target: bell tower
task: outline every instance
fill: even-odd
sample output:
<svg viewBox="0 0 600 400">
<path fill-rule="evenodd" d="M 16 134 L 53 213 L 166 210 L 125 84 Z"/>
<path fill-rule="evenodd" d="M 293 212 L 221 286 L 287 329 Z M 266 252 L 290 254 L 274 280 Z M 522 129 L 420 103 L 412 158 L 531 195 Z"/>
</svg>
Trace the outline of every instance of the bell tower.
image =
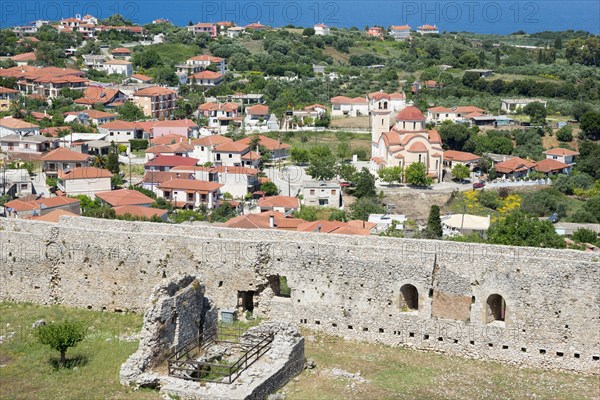
<svg viewBox="0 0 600 400">
<path fill-rule="evenodd" d="M 380 156 L 379 147 L 379 139 L 383 133 L 389 132 L 390 128 L 390 109 L 375 109 L 371 111 L 371 119 L 372 141 L 372 152 L 371 156 L 374 157 Z"/>
</svg>

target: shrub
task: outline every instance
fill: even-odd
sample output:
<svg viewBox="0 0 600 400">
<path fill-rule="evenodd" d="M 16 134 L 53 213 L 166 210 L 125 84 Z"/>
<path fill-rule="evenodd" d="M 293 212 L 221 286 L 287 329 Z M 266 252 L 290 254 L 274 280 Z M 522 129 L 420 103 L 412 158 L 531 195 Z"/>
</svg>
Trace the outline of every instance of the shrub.
<svg viewBox="0 0 600 400">
<path fill-rule="evenodd" d="M 557 131 L 556 134 L 557 139 L 562 142 L 571 142 L 573 139 L 573 134 L 572 127 L 567 125 L 568 126 L 564 126 Z"/>
<path fill-rule="evenodd" d="M 134 151 L 141 150 L 145 150 L 147 149 L 149 145 L 148 140 L 144 139 L 131 139 L 130 142 L 131 150 Z"/>
<path fill-rule="evenodd" d="M 87 329 L 82 323 L 67 320 L 59 323 L 53 322 L 49 324 L 40 326 L 35 329 L 34 334 L 37 339 L 41 344 L 50 346 L 51 348 L 60 352 L 60 364 L 64 367 L 66 360 L 66 352 L 70 347 L 74 347 L 86 337 Z"/>
<path fill-rule="evenodd" d="M 596 242 L 598 236 L 594 230 L 583 228 L 578 228 L 573 234 L 572 238 L 575 242 L 582 243 L 588 243 L 592 244 Z"/>
<path fill-rule="evenodd" d="M 484 207 L 495 210 L 500 206 L 500 200 L 498 191 L 490 190 L 482 190 L 478 192 L 478 200 L 480 204 Z"/>
</svg>

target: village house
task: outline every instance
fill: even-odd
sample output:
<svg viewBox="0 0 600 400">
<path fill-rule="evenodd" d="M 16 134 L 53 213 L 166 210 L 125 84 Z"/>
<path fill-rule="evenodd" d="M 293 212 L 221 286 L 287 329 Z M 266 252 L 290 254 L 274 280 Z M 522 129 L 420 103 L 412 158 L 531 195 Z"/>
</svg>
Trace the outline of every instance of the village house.
<svg viewBox="0 0 600 400">
<path fill-rule="evenodd" d="M 96 36 L 96 28 L 97 20 L 90 16 L 91 18 L 84 20 L 77 16 L 73 18 L 62 19 L 57 27 L 58 31 L 66 33 L 77 32 L 81 34 L 85 40 L 90 39 L 94 39 Z"/>
<path fill-rule="evenodd" d="M 319 233 L 334 234 L 357 235 L 361 235 L 365 236 L 370 235 L 374 224 L 364 223 L 366 227 L 364 228 L 356 224 L 351 224 L 352 221 L 346 222 L 322 220 L 317 220 L 310 222 L 306 222 L 299 224 L 296 230 L 300 232 L 306 232 Z"/>
<path fill-rule="evenodd" d="M 178 172 L 172 172 L 150 171 L 145 171 L 141 184 L 142 184 L 142 188 L 149 190 L 156 194 L 159 184 L 166 181 L 174 179 L 194 179 L 194 175 L 192 173 Z"/>
<path fill-rule="evenodd" d="M 200 116 L 208 117 L 208 127 L 213 129 L 222 134 L 226 132 L 229 126 L 232 124 L 240 125 L 243 119 L 241 116 L 238 116 L 238 104 L 229 102 L 225 103 L 218 103 L 211 102 L 200 105 L 198 111 Z"/>
<path fill-rule="evenodd" d="M 427 117 L 426 121 L 429 123 L 439 124 L 445 121 L 468 123 L 471 118 L 478 117 L 485 115 L 486 111 L 480 108 L 473 106 L 461 106 L 450 108 L 439 106 L 427 109 Z"/>
<path fill-rule="evenodd" d="M 18 96 L 19 91 L 17 90 L 4 87 L 0 87 L 0 112 L 8 111 L 12 102 L 16 100 Z"/>
<path fill-rule="evenodd" d="M 443 152 L 443 161 L 444 167 L 450 170 L 457 164 L 466 165 L 471 170 L 477 167 L 478 163 L 481 158 L 480 156 L 467 152 L 458 151 L 454 150 L 448 150 Z"/>
<path fill-rule="evenodd" d="M 65 171 L 58 171 L 58 177 L 57 186 L 62 192 L 71 196 L 83 194 L 88 196 L 93 199 L 98 192 L 110 191 L 112 188 L 111 181 L 112 175 L 110 171 L 94 167 L 76 167 L 78 168 L 69 169 Z"/>
<path fill-rule="evenodd" d="M 395 118 L 395 124 L 390 129 L 390 114 L 385 110 L 371 110 L 372 138 L 372 149 L 371 170 L 376 171 L 382 167 L 389 167 L 398 166 L 405 168 L 411 164 L 417 162 L 424 164 L 428 176 L 439 182 L 442 178 L 443 160 L 443 153 L 441 137 L 436 130 L 425 130 L 425 117 L 419 109 L 413 106 L 409 106 L 399 112 Z"/>
<path fill-rule="evenodd" d="M 390 36 L 391 36 L 397 41 L 401 41 L 406 40 L 410 38 L 411 31 L 411 27 L 408 25 L 404 25 L 400 26 L 391 26 L 389 32 Z"/>
<path fill-rule="evenodd" d="M 256 214 L 240 215 L 231 219 L 224 224 L 224 227 L 246 229 L 274 229 L 292 231 L 296 231 L 299 225 L 306 222 L 302 219 L 286 217 L 283 213 L 274 211 L 266 211 Z"/>
<path fill-rule="evenodd" d="M 246 127 L 246 129 L 251 130 L 259 129 L 266 130 L 279 130 L 279 125 L 275 116 L 269 113 L 269 107 L 265 105 L 260 104 L 253 106 L 247 107 L 245 111 L 246 115 L 244 119 L 244 123 Z"/>
<path fill-rule="evenodd" d="M 547 102 L 543 100 L 539 99 L 502 99 L 501 104 L 501 111 L 508 113 L 517 113 L 519 112 L 530 103 L 541 103 L 545 108 L 547 103 Z"/>
<path fill-rule="evenodd" d="M 10 201 L 4 204 L 5 216 L 11 218 L 27 219 L 40 216 L 44 216 L 57 211 L 62 211 L 70 213 L 74 215 L 79 215 L 81 211 L 80 208 L 80 200 L 64 196 L 60 196 L 48 198 L 37 195 L 30 195 L 25 197 Z"/>
<path fill-rule="evenodd" d="M 137 73 L 131 75 L 128 80 L 135 83 L 147 84 L 152 82 L 153 78 L 150 77 L 142 74 Z"/>
<path fill-rule="evenodd" d="M 337 181 L 304 181 L 302 189 L 303 198 L 304 205 L 309 206 L 329 207 L 338 208 L 343 207 L 341 185 Z"/>
<path fill-rule="evenodd" d="M 199 55 L 187 59 L 185 64 L 179 64 L 175 66 L 178 73 L 185 73 L 186 75 L 190 75 L 206 69 L 210 66 L 214 65 L 218 73 L 225 74 L 226 70 L 226 66 L 224 58 L 207 55 Z"/>
<path fill-rule="evenodd" d="M 194 179 L 202 181 L 216 182 L 222 184 L 221 193 L 228 193 L 235 198 L 244 198 L 248 193 L 252 193 L 257 190 L 260 186 L 258 178 L 258 170 L 254 168 L 231 166 L 212 166 L 208 167 L 200 166 L 179 166 L 171 169 L 170 172 L 185 174 L 186 173 L 193 174 Z"/>
<path fill-rule="evenodd" d="M 232 166 L 247 166 L 251 167 L 255 165 L 242 157 L 250 153 L 251 153 L 249 145 L 237 142 L 227 142 L 216 146 L 211 150 L 213 159 L 211 160 L 215 165 Z M 255 163 L 258 161 L 259 156 L 257 155 Z"/>
<path fill-rule="evenodd" d="M 173 156 L 190 157 L 194 149 L 194 146 L 187 143 L 179 142 L 181 143 L 177 143 L 166 145 L 156 145 L 152 146 L 145 150 L 146 160 L 149 161 L 153 159 L 158 156 Z"/>
<path fill-rule="evenodd" d="M 64 172 L 70 169 L 89 166 L 92 157 L 88 154 L 79 153 L 68 149 L 64 147 L 60 147 L 49 152 L 41 157 L 43 163 L 42 170 L 48 177 L 56 177 L 60 171 Z"/>
<path fill-rule="evenodd" d="M 146 116 L 158 119 L 167 119 L 172 116 L 176 108 L 177 92 L 174 90 L 157 86 L 153 86 L 139 90 L 133 93 L 133 102 L 140 107 Z"/>
<path fill-rule="evenodd" d="M 198 160 L 194 158 L 190 157 L 170 155 L 158 155 L 152 159 L 148 161 L 144 165 L 145 171 L 153 171 L 168 172 L 173 168 L 179 166 L 193 166 L 197 165 Z"/>
<path fill-rule="evenodd" d="M 575 165 L 575 157 L 579 155 L 579 152 L 574 151 L 569 149 L 559 148 L 556 148 L 548 150 L 543 153 L 546 154 L 546 158 L 559 161 L 565 164 L 571 165 Z"/>
<path fill-rule="evenodd" d="M 201 165 L 215 162 L 214 155 L 214 151 L 215 147 L 225 143 L 232 143 L 233 140 L 224 136 L 220 135 L 209 135 L 191 141 L 191 144 L 194 146 L 193 157 L 199 159 L 198 163 Z"/>
<path fill-rule="evenodd" d="M 31 62 L 33 62 L 37 60 L 35 52 L 29 52 L 27 53 L 19 54 L 11 57 L 9 58 L 19 66 L 27 65 Z"/>
<path fill-rule="evenodd" d="M 537 171 L 543 173 L 548 176 L 559 174 L 569 174 L 571 171 L 573 166 L 557 160 L 550 158 L 546 158 L 546 159 L 536 162 L 535 169 Z"/>
<path fill-rule="evenodd" d="M 535 161 L 526 160 L 519 157 L 515 157 L 495 164 L 494 168 L 497 175 L 505 179 L 515 179 L 527 176 L 531 172 L 533 171 L 536 165 Z"/>
<path fill-rule="evenodd" d="M 39 135 L 40 131 L 39 126 L 22 120 L 17 118 L 7 117 L 0 119 L 0 138 L 10 135 L 26 136 L 29 135 Z"/>
<path fill-rule="evenodd" d="M 486 233 L 489 228 L 491 221 L 491 216 L 484 216 L 486 217 L 467 214 L 452 214 L 454 215 L 443 216 L 441 219 L 442 228 L 444 237 L 452 237 L 458 235 L 478 234 L 481 237 L 485 237 Z"/>
<path fill-rule="evenodd" d="M 39 135 L 29 135 L 25 136 L 14 134 L 13 134 L 0 137 L 0 148 L 3 152 L 10 153 L 14 155 L 19 153 L 31 155 L 40 155 L 45 152 L 57 148 L 59 145 L 59 138 L 51 138 Z"/>
<path fill-rule="evenodd" d="M 86 54 L 87 55 L 82 55 L 83 61 L 85 68 L 90 69 L 97 70 L 101 70 L 104 68 L 104 64 L 106 61 L 106 56 L 102 55 Z"/>
<path fill-rule="evenodd" d="M 172 179 L 160 183 L 157 190 L 158 196 L 170 202 L 177 208 L 193 209 L 204 205 L 209 209 L 217 208 L 219 204 L 220 190 L 224 185 L 215 182 L 201 181 L 193 179 Z"/>
<path fill-rule="evenodd" d="M 89 110 L 68 112 L 64 113 L 65 117 L 65 122 L 68 123 L 77 120 L 77 122 L 87 125 L 87 124 L 91 123 L 97 126 L 113 121 L 117 121 L 117 115 L 111 113 L 90 109 Z"/>
<path fill-rule="evenodd" d="M 255 23 L 251 23 L 245 26 L 246 31 L 247 30 L 258 31 L 262 31 L 268 28 L 264 25 L 259 22 L 261 21 L 259 21 Z"/>
<path fill-rule="evenodd" d="M 98 33 L 111 31 L 122 32 L 128 32 L 134 35 L 135 38 L 142 39 L 145 37 L 145 32 L 142 26 L 114 26 L 96 25 L 96 32 Z"/>
<path fill-rule="evenodd" d="M 193 85 L 194 84 L 205 87 L 213 87 L 218 86 L 223 82 L 224 75 L 220 73 L 207 70 L 205 70 L 194 74 L 188 77 L 187 81 Z"/>
<path fill-rule="evenodd" d="M 372 26 L 374 27 L 368 27 L 367 30 L 367 36 L 380 38 L 383 39 L 383 30 L 382 28 L 377 26 Z"/>
<path fill-rule="evenodd" d="M 130 77 L 133 73 L 133 66 L 131 62 L 117 59 L 112 59 L 114 60 L 105 61 L 103 69 L 108 75 L 115 74 L 123 75 L 125 78 Z"/>
<path fill-rule="evenodd" d="M 148 137 L 143 128 L 136 123 L 126 121 L 116 120 L 99 126 L 98 129 L 100 133 L 106 135 L 105 140 L 109 143 L 113 142 L 118 145 L 126 145 L 129 153 L 130 149 L 130 140 L 135 139 L 147 139 Z"/>
<path fill-rule="evenodd" d="M 33 188 L 32 179 L 27 169 L 4 169 L 3 167 L 0 177 L 0 193 L 7 195 L 10 199 L 14 199 L 16 197 L 21 197 L 29 195 L 33 193 Z"/>
<path fill-rule="evenodd" d="M 68 68 L 48 67 L 34 67 L 26 65 L 3 69 L 0 69 L 0 77 L 17 79 L 17 89 L 24 95 L 29 95 L 33 94 L 42 96 L 46 98 L 54 98 L 59 96 L 62 89 L 67 88 L 79 91 L 83 91 L 87 87 L 88 81 L 83 75 L 83 71 Z"/>
<path fill-rule="evenodd" d="M 422 35 L 431 34 L 439 34 L 439 29 L 437 26 L 433 25 L 424 24 L 424 25 L 418 27 L 416 32 Z"/>
<path fill-rule="evenodd" d="M 123 205 L 125 206 L 120 206 L 112 207 L 115 211 L 116 216 L 121 217 L 132 217 L 137 219 L 148 220 L 158 219 L 164 221 L 164 222 L 168 221 L 168 210 L 162 209 L 143 206 L 129 205 Z"/>
<path fill-rule="evenodd" d="M 132 53 L 130 49 L 122 47 L 121 47 L 111 50 L 112 57 L 116 58 L 121 58 L 127 60 L 131 58 Z"/>
<path fill-rule="evenodd" d="M 232 27 L 228 28 L 226 33 L 227 37 L 232 38 L 236 38 L 240 36 L 241 34 L 245 33 L 245 28 L 236 26 L 237 27 Z"/>
<path fill-rule="evenodd" d="M 96 197 L 100 200 L 101 204 L 106 204 L 112 207 L 125 206 L 139 206 L 150 207 L 154 202 L 155 200 L 136 190 L 120 189 L 118 190 L 114 190 L 103 192 L 97 192 Z"/>
<path fill-rule="evenodd" d="M 338 96 L 331 98 L 332 108 L 331 114 L 333 117 L 346 116 L 355 117 L 360 116 L 364 116 L 368 115 L 369 111 L 369 103 L 367 99 L 361 97 L 351 98 L 344 96 Z"/>
<path fill-rule="evenodd" d="M 317 23 L 319 24 L 315 24 L 314 27 L 315 35 L 322 36 L 326 36 L 330 34 L 330 27 L 322 23 Z"/>
<path fill-rule="evenodd" d="M 122 91 L 118 89 L 106 88 L 98 86 L 88 86 L 83 93 L 84 96 L 73 101 L 77 104 L 87 107 L 88 109 L 99 103 L 108 108 L 112 108 L 126 101 L 127 97 Z"/>
<path fill-rule="evenodd" d="M 191 32 L 196 35 L 197 34 L 206 34 L 208 35 L 212 38 L 216 38 L 217 34 L 217 27 L 215 24 L 211 23 L 204 23 L 200 22 L 193 25 L 188 26 L 187 29 L 190 33 Z"/>
<path fill-rule="evenodd" d="M 285 196 L 277 195 L 279 196 L 264 197 L 258 200 L 258 205 L 261 212 L 268 211 L 276 211 L 288 215 L 291 213 L 300 209 L 300 200 L 296 197 Z"/>
<path fill-rule="evenodd" d="M 282 142 L 278 140 L 272 139 L 266 136 L 262 135 L 252 135 L 239 140 L 234 143 L 239 143 L 245 145 L 250 146 L 254 140 L 258 139 L 258 146 L 264 148 L 269 154 L 269 161 L 279 161 L 288 158 L 290 155 L 291 145 Z M 257 149 L 249 149 L 255 151 L 259 149 Z"/>
<path fill-rule="evenodd" d="M 158 138 L 165 135 L 171 134 L 175 134 L 180 136 L 186 139 L 189 138 L 197 137 L 199 128 L 197 124 L 190 119 L 186 119 L 179 120 L 166 120 L 155 122 L 153 123 L 152 132 L 152 138 Z"/>
</svg>

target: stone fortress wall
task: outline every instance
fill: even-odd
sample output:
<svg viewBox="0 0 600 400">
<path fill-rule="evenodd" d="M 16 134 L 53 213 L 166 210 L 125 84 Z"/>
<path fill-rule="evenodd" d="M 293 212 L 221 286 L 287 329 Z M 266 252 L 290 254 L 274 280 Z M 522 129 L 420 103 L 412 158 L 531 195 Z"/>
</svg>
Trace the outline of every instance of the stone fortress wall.
<svg viewBox="0 0 600 400">
<path fill-rule="evenodd" d="M 275 319 L 289 321 L 343 337 L 509 363 L 598 374 L 600 370 L 600 265 L 598 255 L 576 251 L 512 247 L 437 241 L 317 234 L 262 230 L 241 230 L 208 226 L 173 225 L 63 217 L 59 224 L 1 219 L 0 224 L 0 299 L 116 311 L 144 311 L 153 287 L 178 274 L 196 275 L 218 308 L 246 310 Z M 286 298 L 279 293 L 279 277 L 286 277 L 292 295 Z"/>
</svg>

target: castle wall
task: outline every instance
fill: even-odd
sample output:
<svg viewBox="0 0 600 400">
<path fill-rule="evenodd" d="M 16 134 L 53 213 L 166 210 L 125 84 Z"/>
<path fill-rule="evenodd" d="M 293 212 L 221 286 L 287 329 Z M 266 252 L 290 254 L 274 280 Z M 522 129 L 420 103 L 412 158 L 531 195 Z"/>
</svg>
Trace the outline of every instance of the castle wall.
<svg viewBox="0 0 600 400">
<path fill-rule="evenodd" d="M 296 232 L 244 230 L 203 226 L 173 225 L 63 217 L 60 224 L 13 220 L 0 220 L 0 300 L 55 304 L 94 309 L 142 311 L 147 307 L 152 287 L 178 274 L 196 275 L 217 307 L 229 309 L 240 306 L 240 292 L 252 294 L 253 314 L 289 321 L 348 338 L 385 343 L 503 362 L 595 373 L 600 370 L 600 280 L 598 256 L 578 251 L 512 247 L 437 241 L 300 233 Z M 278 276 L 285 276 L 292 291 L 290 297 L 277 296 Z M 506 307 L 498 312 L 497 306 L 492 295 L 501 295 Z M 496 320 L 500 312 L 504 321 Z"/>
</svg>

